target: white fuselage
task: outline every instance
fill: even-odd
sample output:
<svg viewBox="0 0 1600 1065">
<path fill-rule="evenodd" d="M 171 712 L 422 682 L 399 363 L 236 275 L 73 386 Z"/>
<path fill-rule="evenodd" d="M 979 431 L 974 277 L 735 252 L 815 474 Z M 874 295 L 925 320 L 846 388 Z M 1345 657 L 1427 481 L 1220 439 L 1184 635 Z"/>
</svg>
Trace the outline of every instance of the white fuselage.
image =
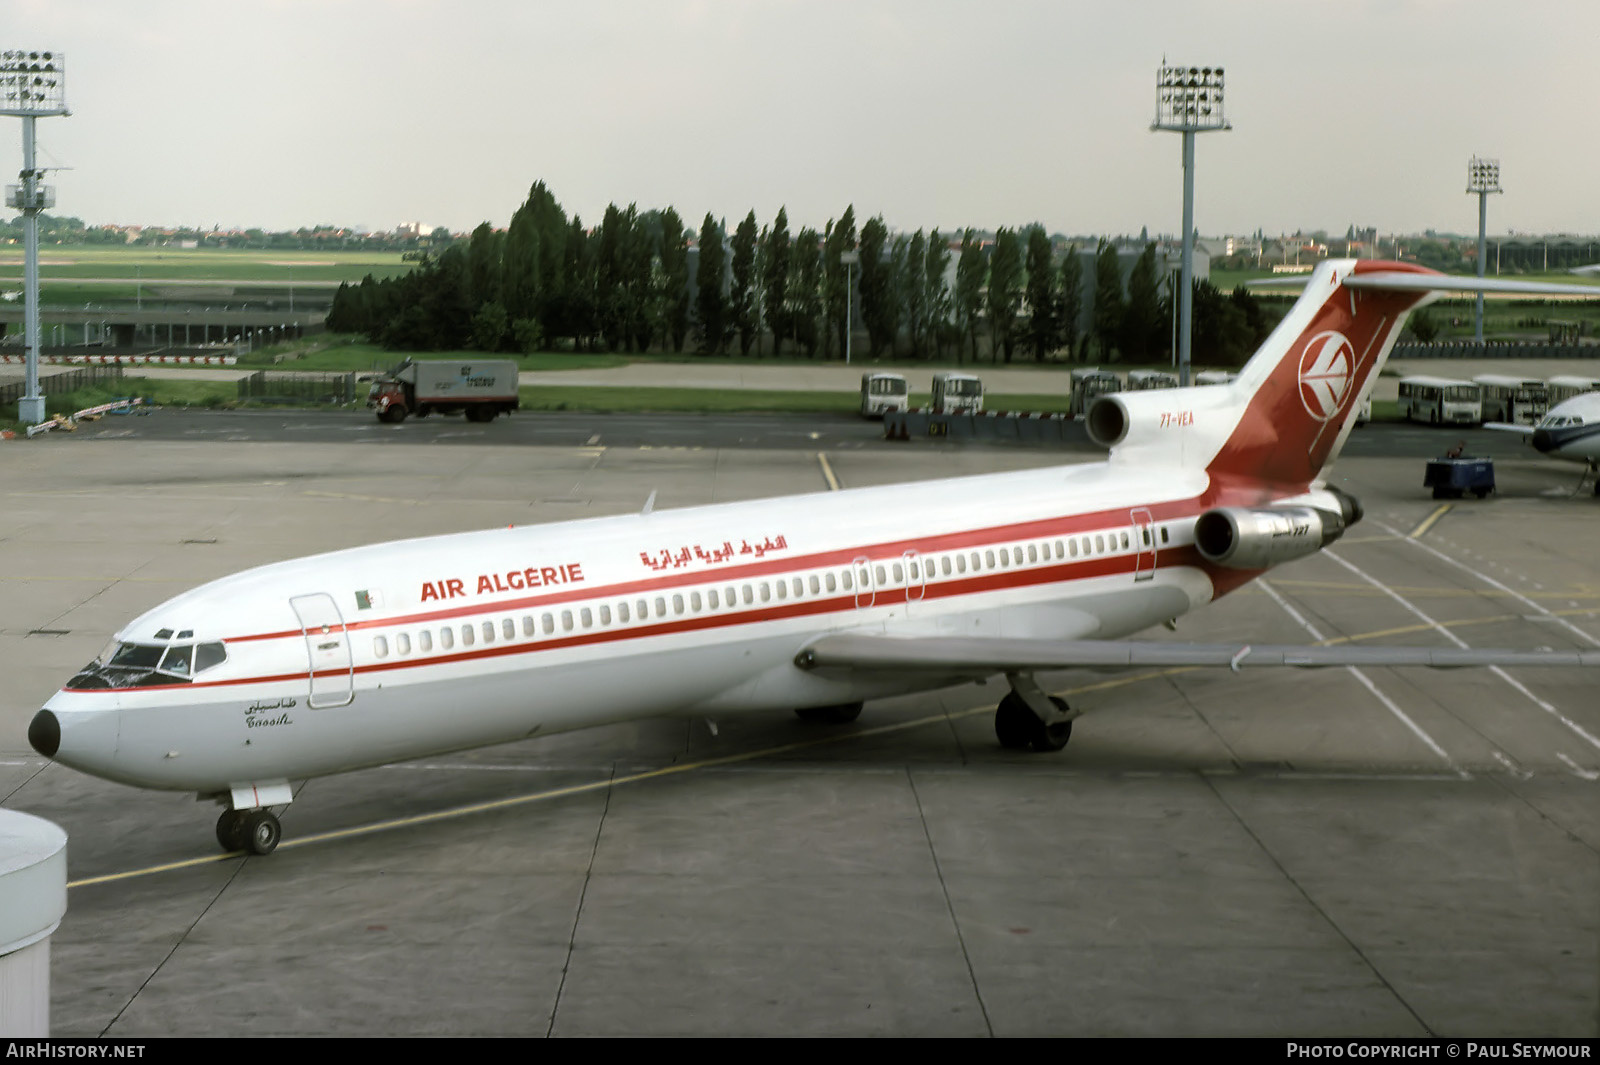
<svg viewBox="0 0 1600 1065">
<path fill-rule="evenodd" d="M 939 687 L 960 679 L 944 673 L 828 676 L 795 667 L 794 655 L 826 632 L 1113 639 L 1171 619 L 1213 598 L 1217 589 L 1193 547 L 1193 526 L 1209 482 L 1204 472 L 1093 464 L 433 537 L 342 551 L 258 568 L 191 590 L 138 618 L 117 635 L 120 641 L 159 643 L 161 631 L 224 643 L 227 659 L 184 682 L 104 691 L 64 688 L 46 706 L 61 722 L 60 762 L 125 783 L 208 793 L 261 781 L 295 779 L 640 717 L 821 706 Z"/>
</svg>

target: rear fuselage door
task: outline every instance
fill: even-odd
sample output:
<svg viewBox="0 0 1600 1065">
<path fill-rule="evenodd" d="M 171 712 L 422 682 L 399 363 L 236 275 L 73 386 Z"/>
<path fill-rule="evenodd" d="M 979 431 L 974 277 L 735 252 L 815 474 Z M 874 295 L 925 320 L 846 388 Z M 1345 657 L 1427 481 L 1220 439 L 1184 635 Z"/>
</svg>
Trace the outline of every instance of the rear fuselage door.
<svg viewBox="0 0 1600 1065">
<path fill-rule="evenodd" d="M 353 696 L 353 664 L 350 646 L 343 619 L 332 597 L 324 592 L 291 597 L 290 604 L 301 624 L 308 656 L 309 691 L 308 705 L 313 708 L 339 707 L 351 703 Z"/>
<path fill-rule="evenodd" d="M 1135 527 L 1136 542 L 1135 581 L 1149 580 L 1154 576 L 1157 550 L 1151 512 L 1146 508 L 1134 508 L 1129 515 Z"/>
</svg>

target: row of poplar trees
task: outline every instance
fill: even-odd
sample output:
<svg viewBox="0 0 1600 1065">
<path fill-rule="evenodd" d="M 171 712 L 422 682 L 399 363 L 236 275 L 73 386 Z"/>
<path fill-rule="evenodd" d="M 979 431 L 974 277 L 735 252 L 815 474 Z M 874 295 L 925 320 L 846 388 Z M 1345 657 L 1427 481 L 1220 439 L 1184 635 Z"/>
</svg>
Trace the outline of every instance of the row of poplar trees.
<svg viewBox="0 0 1600 1065">
<path fill-rule="evenodd" d="M 729 238 L 711 213 L 702 222 L 692 263 L 689 231 L 674 208 L 645 212 L 610 205 L 593 231 L 565 212 L 542 181 L 534 186 L 503 232 L 485 224 L 406 275 L 340 286 L 326 323 L 331 331 L 363 333 L 386 346 L 403 350 L 537 351 L 554 349 L 681 352 L 690 341 L 701 353 L 787 354 L 836 359 L 845 351 L 847 302 L 868 335 L 868 357 L 976 358 L 984 345 L 995 361 L 1023 349 L 1039 360 L 1058 352 L 1086 357 L 1092 335 L 1103 359 L 1143 360 L 1165 354 L 1169 309 L 1159 297 L 1153 244 L 1145 247 L 1124 290 L 1116 249 L 1104 240 L 1091 258 L 1072 247 L 1059 257 L 1042 226 L 999 230 L 990 242 L 968 228 L 957 239 L 935 231 L 891 238 L 881 215 L 857 228 L 852 206 L 820 231 L 806 227 L 791 235 L 785 209 L 760 228 L 752 210 Z M 1092 325 L 1081 330 L 1083 320 L 1085 259 L 1094 271 Z M 947 280 L 952 255 L 957 256 L 953 287 Z M 849 250 L 859 255 L 856 265 L 841 258 Z"/>
</svg>

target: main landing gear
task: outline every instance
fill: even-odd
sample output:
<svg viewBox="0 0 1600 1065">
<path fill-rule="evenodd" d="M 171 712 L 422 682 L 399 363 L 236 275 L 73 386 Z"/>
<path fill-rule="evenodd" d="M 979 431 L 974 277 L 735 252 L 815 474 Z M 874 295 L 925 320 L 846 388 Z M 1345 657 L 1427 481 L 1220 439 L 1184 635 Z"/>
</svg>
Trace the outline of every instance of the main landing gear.
<svg viewBox="0 0 1600 1065">
<path fill-rule="evenodd" d="M 1007 680 L 1011 688 L 996 707 L 995 732 L 1001 745 L 1007 749 L 1047 752 L 1063 749 L 1070 739 L 1073 721 L 1082 712 L 1072 710 L 1064 699 L 1044 693 L 1029 674 L 1007 673 Z"/>
<path fill-rule="evenodd" d="M 251 809 L 247 810 L 225 810 L 217 820 L 216 833 L 219 844 L 228 852 L 245 851 L 258 855 L 270 854 L 277 846 L 281 837 L 281 826 L 276 816 L 266 809 Z"/>
</svg>

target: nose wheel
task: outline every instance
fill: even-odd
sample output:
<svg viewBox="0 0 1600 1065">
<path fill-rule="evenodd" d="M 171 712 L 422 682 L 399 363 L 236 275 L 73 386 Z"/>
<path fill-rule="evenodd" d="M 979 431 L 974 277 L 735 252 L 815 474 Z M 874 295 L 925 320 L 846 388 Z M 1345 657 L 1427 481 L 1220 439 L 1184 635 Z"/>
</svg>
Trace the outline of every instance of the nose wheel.
<svg viewBox="0 0 1600 1065">
<path fill-rule="evenodd" d="M 223 812 L 217 821 L 216 830 L 217 840 L 224 850 L 230 852 L 243 851 L 259 855 L 271 854 L 281 838 L 281 826 L 279 820 L 270 811 L 263 809 L 249 810 L 228 810 Z"/>
</svg>

